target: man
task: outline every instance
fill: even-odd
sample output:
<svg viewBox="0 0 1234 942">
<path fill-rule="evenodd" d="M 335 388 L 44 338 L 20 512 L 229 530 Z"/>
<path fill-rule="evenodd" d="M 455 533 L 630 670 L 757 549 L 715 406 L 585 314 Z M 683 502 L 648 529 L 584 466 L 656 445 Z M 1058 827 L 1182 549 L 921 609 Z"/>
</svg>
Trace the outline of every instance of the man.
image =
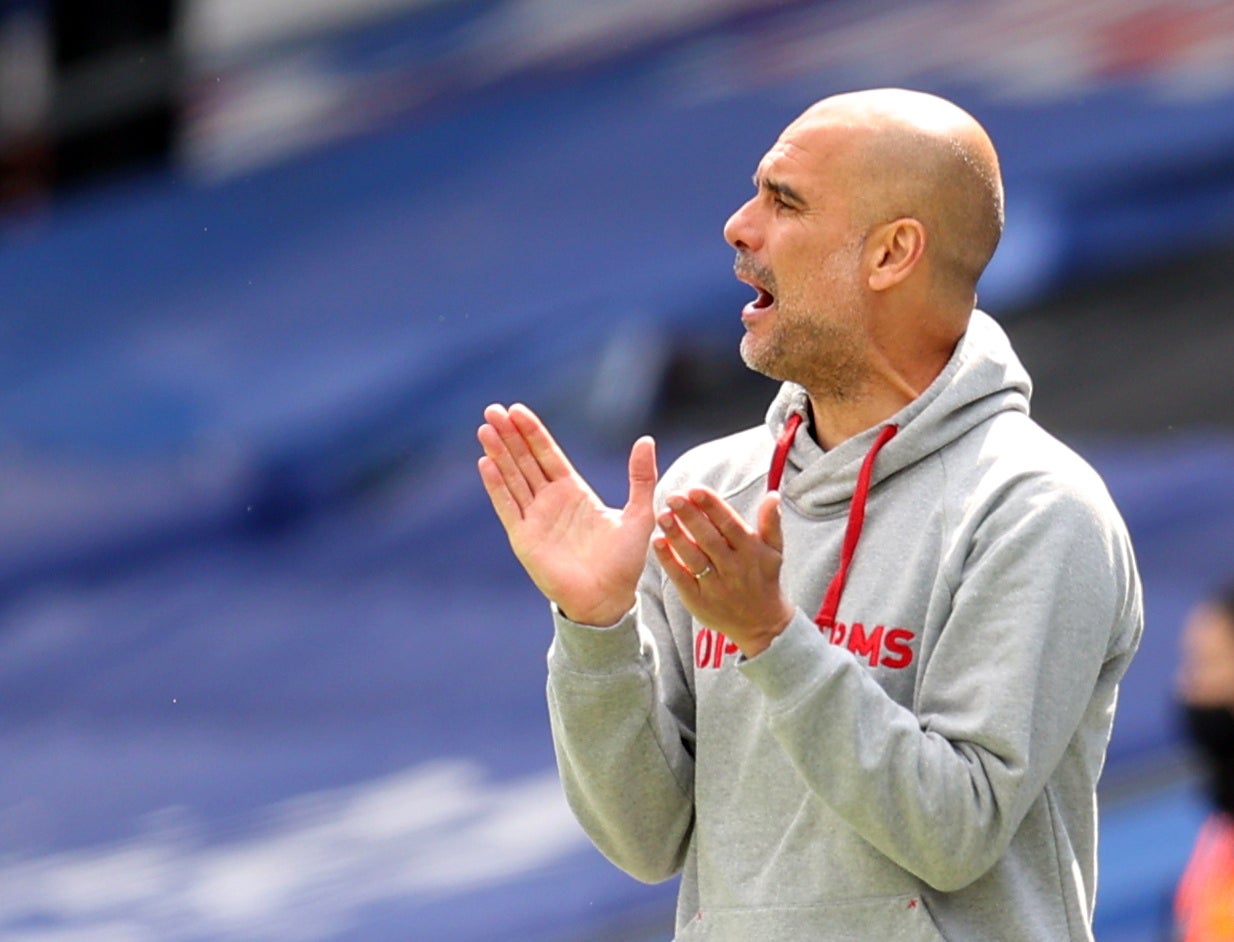
<svg viewBox="0 0 1234 942">
<path fill-rule="evenodd" d="M 1234 583 L 1230 583 L 1190 609 L 1181 634 L 1181 659 L 1177 682 L 1177 693 L 1186 727 L 1205 772 L 1212 810 L 1196 836 L 1188 863 L 1180 880 L 1174 900 L 1175 936 L 1181 942 L 1234 942 Z"/>
<path fill-rule="evenodd" d="M 629 460 L 629 502 L 619 511 L 604 507 L 528 408 L 489 406 L 480 430 L 480 475 L 519 559 L 553 604 L 556 633 L 549 659 L 549 705 L 560 770 L 572 808 L 600 850 L 635 877 L 653 882 L 681 872 L 675 939 L 768 942 L 811 940 L 1091 940 L 1096 871 L 1096 786 L 1110 734 L 1117 686 L 1138 643 L 1142 620 L 1139 580 L 1124 525 L 1096 473 L 1028 418 L 1029 380 L 996 323 L 974 308 L 976 283 L 1002 233 L 1002 186 L 994 147 L 975 119 L 946 100 L 905 90 L 875 90 L 825 98 L 792 122 L 756 168 L 755 193 L 726 223 L 737 275 L 757 292 L 743 311 L 745 363 L 784 382 L 763 426 L 700 446 L 678 460 L 657 488 L 652 440 L 636 441 Z"/>
</svg>

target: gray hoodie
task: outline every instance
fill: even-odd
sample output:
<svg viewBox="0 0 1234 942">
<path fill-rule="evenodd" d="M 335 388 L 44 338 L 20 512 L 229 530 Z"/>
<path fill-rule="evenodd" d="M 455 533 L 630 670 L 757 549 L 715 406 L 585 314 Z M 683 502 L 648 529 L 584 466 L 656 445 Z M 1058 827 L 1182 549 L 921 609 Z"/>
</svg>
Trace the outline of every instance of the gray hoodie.
<svg viewBox="0 0 1234 942">
<path fill-rule="evenodd" d="M 1096 472 L 1028 417 L 1029 379 L 996 322 L 978 311 L 941 376 L 890 421 L 899 430 L 876 456 L 863 525 L 832 623 L 816 624 L 813 616 L 838 566 L 858 472 L 880 429 L 870 430 L 824 453 L 803 426 L 792 438 L 781 486 L 785 543 L 782 586 L 799 610 L 783 634 L 755 658 L 745 660 L 723 636 L 694 621 L 651 555 L 633 612 L 612 628 L 592 628 L 554 614 L 556 634 L 549 656 L 548 698 L 559 767 L 571 807 L 597 846 L 619 867 L 649 883 L 682 873 L 675 930 L 677 942 L 802 942 L 806 940 L 1032 942 L 1091 939 L 1096 875 L 1096 786 L 1109 741 L 1118 687 L 1143 629 L 1141 593 L 1131 545 L 1119 514 Z M 762 426 L 696 447 L 676 462 L 660 482 L 659 495 L 698 485 L 712 487 L 749 520 L 765 491 L 775 443 L 791 413 L 807 410 L 804 390 L 785 383 Z"/>
</svg>

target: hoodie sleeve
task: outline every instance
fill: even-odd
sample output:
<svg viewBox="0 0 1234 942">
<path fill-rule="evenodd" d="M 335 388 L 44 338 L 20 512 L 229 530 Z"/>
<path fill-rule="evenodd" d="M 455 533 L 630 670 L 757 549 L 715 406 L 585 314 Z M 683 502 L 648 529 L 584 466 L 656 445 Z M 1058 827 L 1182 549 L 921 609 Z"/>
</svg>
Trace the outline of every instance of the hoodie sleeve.
<svg viewBox="0 0 1234 942">
<path fill-rule="evenodd" d="M 1067 750 L 1080 750 L 1095 783 L 1109 735 L 1117 684 L 1138 641 L 1141 619 L 1139 586 L 1129 542 L 1114 507 L 1086 487 L 1065 486 L 1045 475 L 1013 482 L 960 529 L 963 544 L 951 547 L 953 578 L 942 575 L 951 609 L 929 652 L 923 652 L 912 709 L 891 699 L 864 665 L 821 635 L 803 612 L 763 654 L 742 664 L 742 672 L 766 694 L 769 727 L 808 785 L 876 849 L 940 891 L 961 889 L 978 879 L 1005 854 L 1030 807 L 1039 799 Z"/>
<path fill-rule="evenodd" d="M 683 662 L 672 639 L 663 606 L 659 570 L 653 560 L 643 576 L 637 609 L 610 628 L 595 628 L 570 621 L 554 610 L 555 638 L 549 653 L 548 705 L 559 770 L 572 811 L 598 848 L 615 864 L 643 882 L 660 882 L 681 871 L 693 823 L 693 785 L 694 701 Z"/>
</svg>

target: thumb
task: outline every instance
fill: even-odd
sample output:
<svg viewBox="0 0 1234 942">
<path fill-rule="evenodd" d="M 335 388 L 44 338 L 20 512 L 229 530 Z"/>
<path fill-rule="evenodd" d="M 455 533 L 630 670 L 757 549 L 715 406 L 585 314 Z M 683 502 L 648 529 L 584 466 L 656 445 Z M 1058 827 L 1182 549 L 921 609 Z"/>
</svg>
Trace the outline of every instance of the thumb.
<svg viewBox="0 0 1234 942">
<path fill-rule="evenodd" d="M 757 516 L 758 532 L 763 541 L 778 553 L 783 553 L 783 537 L 781 523 L 781 498 L 778 491 L 771 491 L 762 500 L 758 509 Z"/>
<path fill-rule="evenodd" d="M 629 494 L 626 512 L 642 512 L 651 513 L 655 486 L 658 479 L 654 439 L 649 436 L 643 436 L 634 443 L 630 455 L 628 468 L 629 480 Z"/>
</svg>

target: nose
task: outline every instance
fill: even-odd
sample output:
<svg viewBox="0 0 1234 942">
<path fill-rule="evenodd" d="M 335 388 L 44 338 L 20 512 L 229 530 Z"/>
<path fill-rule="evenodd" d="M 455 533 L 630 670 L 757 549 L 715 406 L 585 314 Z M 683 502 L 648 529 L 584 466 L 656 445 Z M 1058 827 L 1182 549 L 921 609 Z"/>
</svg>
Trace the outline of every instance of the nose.
<svg viewBox="0 0 1234 942">
<path fill-rule="evenodd" d="M 727 242 L 735 249 L 757 250 L 758 232 L 753 213 L 755 201 L 753 197 L 736 210 L 729 218 L 724 227 L 724 236 Z"/>
</svg>

